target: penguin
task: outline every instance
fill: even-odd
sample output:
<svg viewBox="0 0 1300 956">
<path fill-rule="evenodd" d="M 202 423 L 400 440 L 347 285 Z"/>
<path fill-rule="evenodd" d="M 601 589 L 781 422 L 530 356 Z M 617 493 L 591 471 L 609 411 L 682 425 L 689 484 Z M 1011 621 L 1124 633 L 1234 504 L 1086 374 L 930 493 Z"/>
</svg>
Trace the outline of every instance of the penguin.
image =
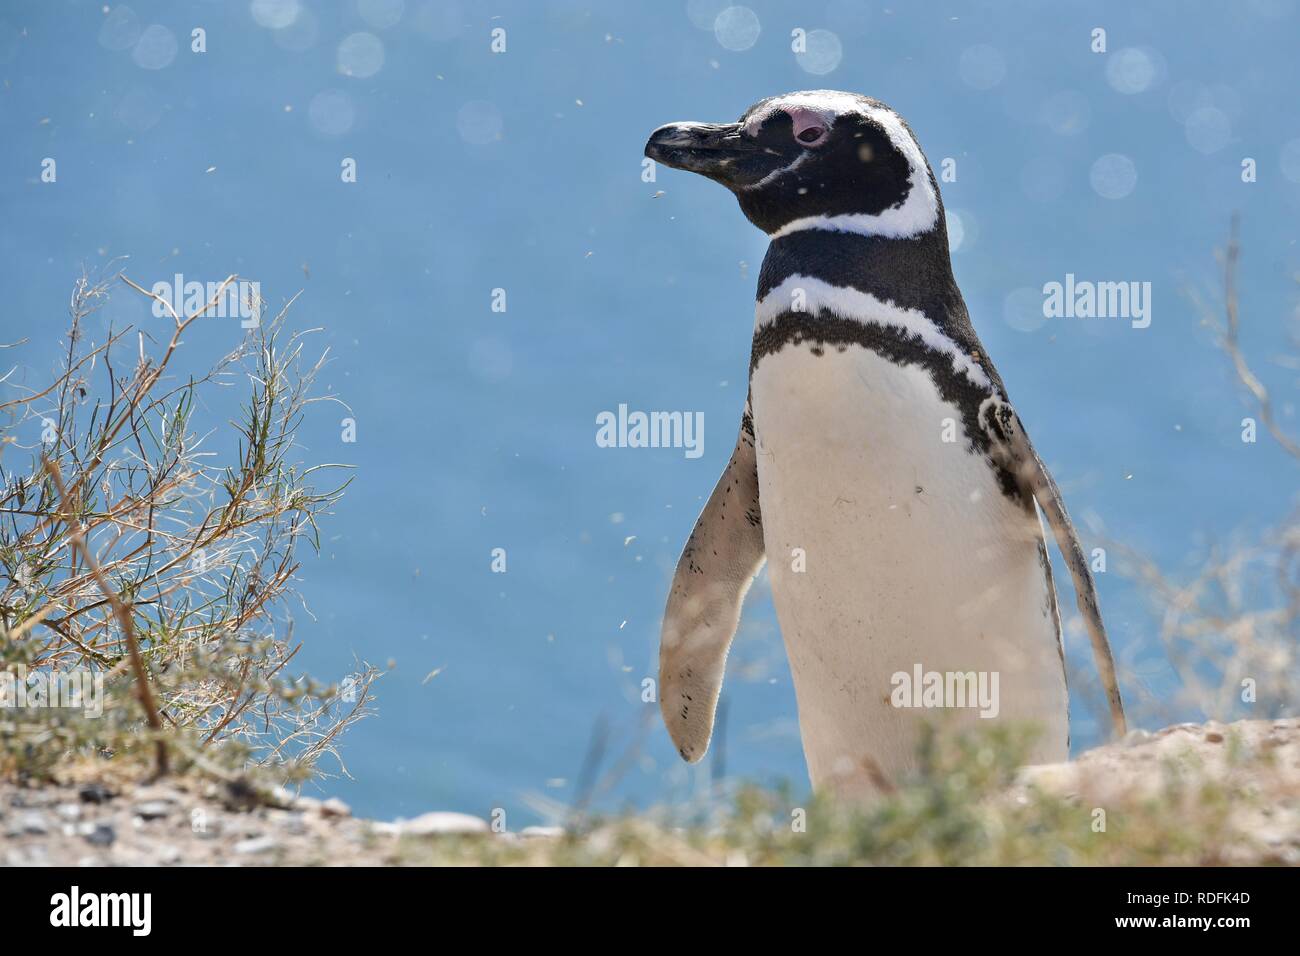
<svg viewBox="0 0 1300 956">
<path fill-rule="evenodd" d="M 708 749 L 727 656 L 746 593 L 765 561 L 795 690 L 802 744 L 813 790 L 873 800 L 916 768 L 923 726 L 941 716 L 966 728 L 991 721 L 1030 723 L 1037 732 L 1028 757 L 1032 763 L 1065 761 L 1069 746 L 1068 705 L 1061 623 L 1042 519 L 1049 525 L 1069 571 L 1117 736 L 1125 732 L 1124 710 L 1090 569 L 1057 487 L 1027 435 L 998 372 L 977 336 L 954 278 L 939 184 L 910 126 L 878 99 L 837 91 L 808 91 L 761 99 L 733 123 L 678 122 L 655 129 L 644 150 L 654 162 L 706 176 L 733 192 L 745 217 L 770 239 L 758 279 L 748 394 L 732 456 L 696 523 L 675 569 L 661 629 L 659 667 L 662 717 L 682 759 L 697 763 Z"/>
</svg>

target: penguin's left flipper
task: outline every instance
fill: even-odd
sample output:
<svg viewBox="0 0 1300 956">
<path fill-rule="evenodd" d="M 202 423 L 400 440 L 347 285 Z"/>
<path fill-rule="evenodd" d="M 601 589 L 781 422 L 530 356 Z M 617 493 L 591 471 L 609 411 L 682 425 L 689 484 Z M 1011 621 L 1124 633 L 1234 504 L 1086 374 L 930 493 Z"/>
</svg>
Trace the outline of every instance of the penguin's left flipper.
<svg viewBox="0 0 1300 956">
<path fill-rule="evenodd" d="M 734 453 L 700 515 L 678 561 L 662 625 L 660 649 L 660 703 L 664 722 L 681 757 L 691 763 L 701 760 L 708 748 L 729 647 L 737 627 L 744 598 L 765 557 L 752 417 L 747 403 Z"/>
<path fill-rule="evenodd" d="M 1082 547 L 1054 480 L 1034 449 L 1018 416 L 1009 404 L 995 396 L 981 405 L 979 422 L 991 440 L 992 453 L 996 462 L 1014 477 L 1022 491 L 1032 495 L 1043 512 L 1072 576 L 1077 605 L 1089 632 L 1095 662 L 1106 694 L 1115 735 L 1121 738 L 1126 732 L 1126 722 L 1111 649 L 1101 616 L 1094 582 Z"/>
</svg>

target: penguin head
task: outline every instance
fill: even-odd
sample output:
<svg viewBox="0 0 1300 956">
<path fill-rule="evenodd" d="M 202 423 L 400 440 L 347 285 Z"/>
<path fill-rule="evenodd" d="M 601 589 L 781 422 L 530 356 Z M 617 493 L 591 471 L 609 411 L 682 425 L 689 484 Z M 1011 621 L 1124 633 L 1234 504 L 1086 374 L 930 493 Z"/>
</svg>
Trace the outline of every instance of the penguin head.
<svg viewBox="0 0 1300 956">
<path fill-rule="evenodd" d="M 906 239 L 944 228 L 942 205 L 936 180 L 913 134 L 900 116 L 880 101 L 855 94 L 833 91 L 808 91 L 763 99 L 748 109 L 735 124 L 670 123 L 653 131 L 644 153 L 655 162 L 701 174 L 731 189 L 748 219 L 774 239 L 801 229 L 814 228 Z"/>
</svg>

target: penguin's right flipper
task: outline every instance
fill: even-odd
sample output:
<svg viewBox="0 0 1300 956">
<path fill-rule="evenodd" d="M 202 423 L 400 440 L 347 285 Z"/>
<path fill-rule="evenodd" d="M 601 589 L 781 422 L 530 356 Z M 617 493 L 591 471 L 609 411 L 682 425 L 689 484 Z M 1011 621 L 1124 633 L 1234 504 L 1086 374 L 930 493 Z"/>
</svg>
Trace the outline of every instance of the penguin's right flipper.
<svg viewBox="0 0 1300 956">
<path fill-rule="evenodd" d="M 1077 534 L 1052 476 L 1035 451 L 1018 416 L 1009 404 L 999 398 L 989 398 L 980 409 L 979 421 L 992 442 L 994 457 L 998 464 L 1012 475 L 1022 490 L 1031 495 L 1041 508 L 1071 574 L 1078 607 L 1089 633 L 1095 663 L 1106 694 L 1115 736 L 1122 737 L 1126 732 L 1126 722 L 1111 649 L 1099 608 L 1094 581 Z"/>
<path fill-rule="evenodd" d="M 678 561 L 662 625 L 660 648 L 660 705 L 665 724 L 680 755 L 691 764 L 701 759 L 709 746 L 728 650 L 738 625 L 743 599 L 765 558 L 752 416 L 747 403 L 734 453 L 700 515 Z"/>
</svg>

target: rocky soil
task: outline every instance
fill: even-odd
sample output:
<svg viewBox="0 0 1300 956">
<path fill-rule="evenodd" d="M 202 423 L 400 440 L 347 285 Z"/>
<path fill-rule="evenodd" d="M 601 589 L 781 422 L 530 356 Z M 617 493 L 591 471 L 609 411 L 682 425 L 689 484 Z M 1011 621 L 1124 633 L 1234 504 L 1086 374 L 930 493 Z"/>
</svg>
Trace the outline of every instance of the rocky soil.
<svg viewBox="0 0 1300 956">
<path fill-rule="evenodd" d="M 11 866 L 54 865 L 98 866 L 103 865 L 379 865 L 415 862 L 438 843 L 490 840 L 513 843 L 555 836 L 555 831 L 530 827 L 518 834 L 492 834 L 486 820 L 459 813 L 433 812 L 408 820 L 385 822 L 353 818 L 349 807 L 338 799 L 319 800 L 282 791 L 259 795 L 242 786 L 180 779 L 127 787 L 90 783 L 29 787 L 0 784 L 0 863 Z"/>
<path fill-rule="evenodd" d="M 355 818 L 341 801 L 297 797 L 285 791 L 259 795 L 244 785 L 180 778 L 145 784 L 82 783 L 34 786 L 0 782 L 0 865 L 370 865 L 440 863 L 546 863 L 561 834 L 556 829 L 530 828 L 518 833 L 493 833 L 486 820 L 461 814 L 433 812 L 410 820 L 383 822 Z M 1125 740 L 1089 751 L 1070 763 L 1026 768 L 1007 798 L 1025 802 L 1033 788 L 1080 805 L 1114 808 L 1154 799 L 1177 802 L 1214 789 L 1229 803 L 1227 817 L 1215 823 L 1242 835 L 1240 855 L 1222 862 L 1300 864 L 1300 719 L 1175 726 L 1153 733 L 1134 731 Z M 608 831 L 587 836 L 585 840 L 613 842 Z M 706 859 L 687 856 L 682 862 L 726 862 Z M 676 835 L 663 830 L 664 841 L 680 841 Z"/>
<path fill-rule="evenodd" d="M 1300 865 L 1300 717 L 1273 721 L 1241 721 L 1227 725 L 1216 722 L 1174 725 L 1156 732 L 1132 731 L 1122 742 L 1090 750 L 1071 762 L 1025 768 L 1020 783 L 1089 807 L 1119 807 L 1158 801 L 1172 813 L 1183 811 L 1194 801 L 1223 800 L 1226 807 L 1219 837 L 1228 854 L 1223 863 Z M 1207 784 L 1216 792 L 1206 797 Z"/>
</svg>

